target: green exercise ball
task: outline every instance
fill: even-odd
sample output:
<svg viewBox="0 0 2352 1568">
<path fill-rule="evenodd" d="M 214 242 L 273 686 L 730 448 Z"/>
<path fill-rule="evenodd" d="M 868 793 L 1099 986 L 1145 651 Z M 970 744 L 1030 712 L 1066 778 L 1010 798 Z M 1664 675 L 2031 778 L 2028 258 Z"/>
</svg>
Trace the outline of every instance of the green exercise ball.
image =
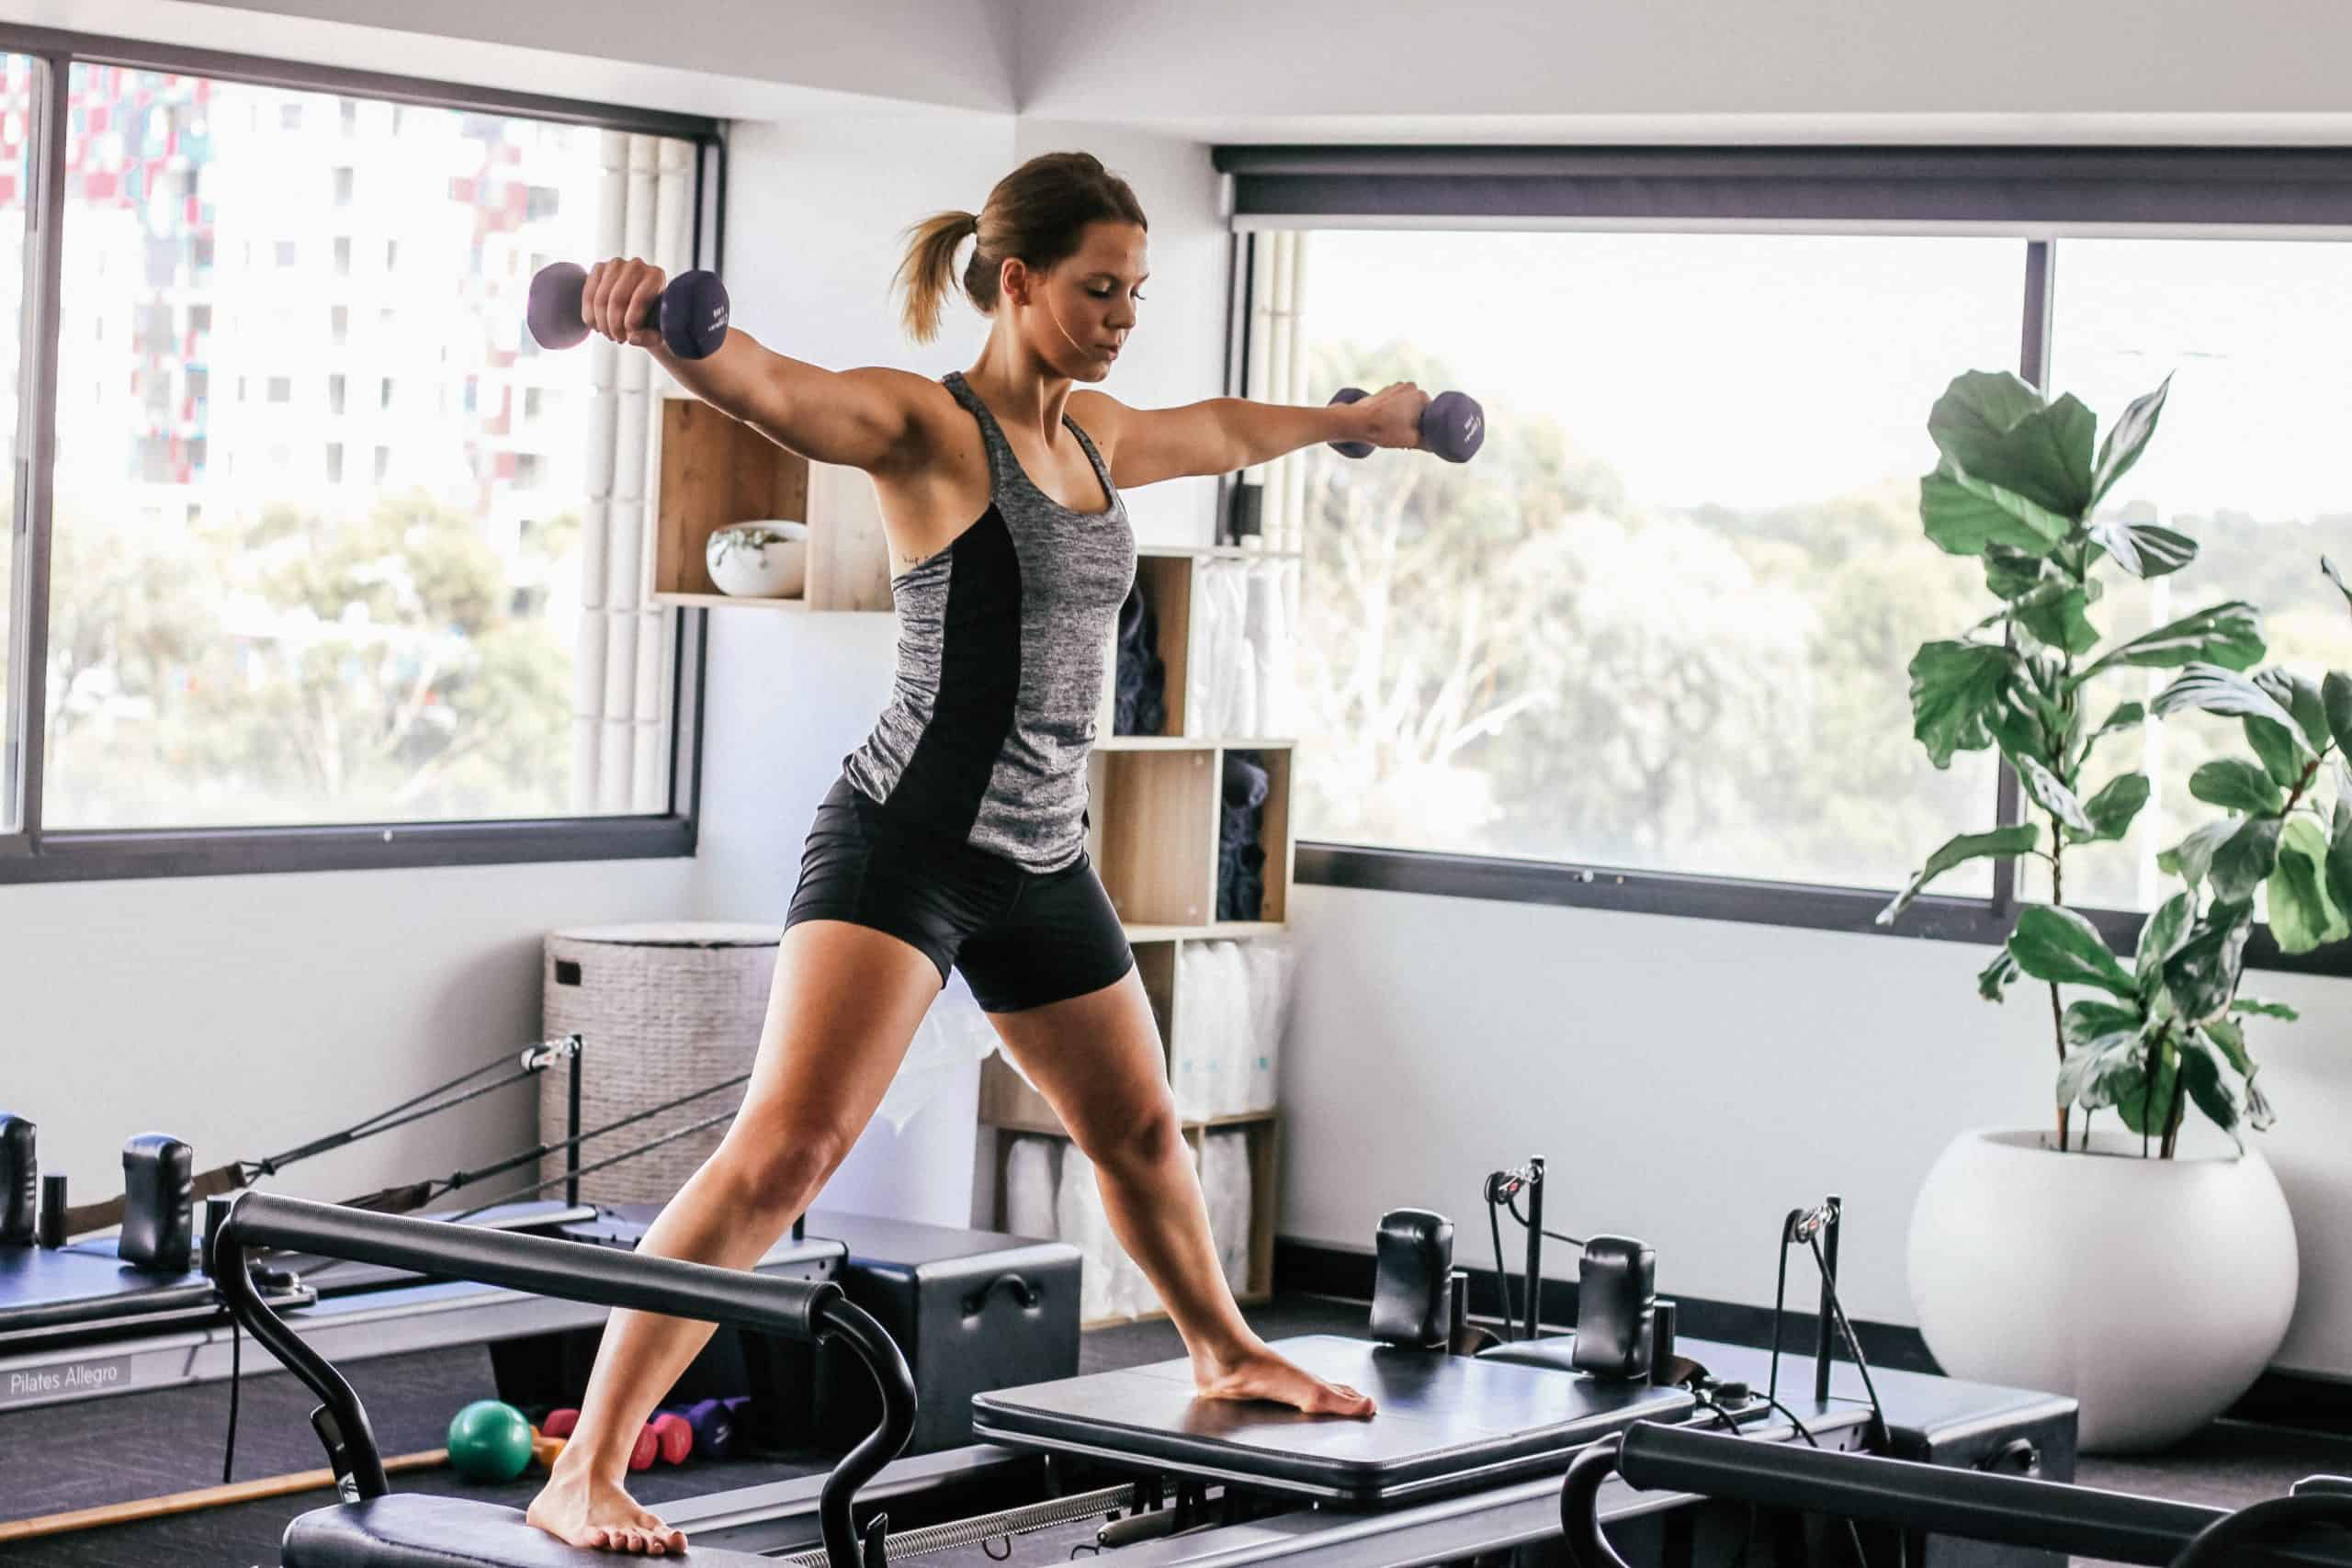
<svg viewBox="0 0 2352 1568">
<path fill-rule="evenodd" d="M 477 1482 L 502 1483 L 514 1480 L 524 1472 L 533 1459 L 533 1434 L 527 1419 L 515 1407 L 496 1400 L 478 1400 L 459 1409 L 448 1427 L 447 1444 L 450 1463 L 460 1474 Z"/>
</svg>

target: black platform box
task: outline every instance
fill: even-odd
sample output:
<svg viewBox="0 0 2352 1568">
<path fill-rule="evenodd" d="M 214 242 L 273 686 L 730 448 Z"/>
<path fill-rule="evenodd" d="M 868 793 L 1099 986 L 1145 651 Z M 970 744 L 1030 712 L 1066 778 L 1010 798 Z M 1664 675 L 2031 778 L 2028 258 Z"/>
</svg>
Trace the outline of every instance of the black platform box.
<svg viewBox="0 0 2352 1568">
<path fill-rule="evenodd" d="M 975 1393 L 1072 1377 L 1080 1369 L 1080 1251 L 1073 1245 L 815 1210 L 808 1219 L 809 1234 L 841 1239 L 848 1249 L 839 1280 L 848 1297 L 876 1318 L 904 1352 L 918 1385 L 919 1416 L 908 1455 L 935 1451 L 972 1442 L 970 1400 Z M 819 1429 L 845 1434 L 871 1429 L 880 1413 L 870 1374 L 847 1351 L 827 1344 L 818 1354 L 816 1416 Z"/>
</svg>

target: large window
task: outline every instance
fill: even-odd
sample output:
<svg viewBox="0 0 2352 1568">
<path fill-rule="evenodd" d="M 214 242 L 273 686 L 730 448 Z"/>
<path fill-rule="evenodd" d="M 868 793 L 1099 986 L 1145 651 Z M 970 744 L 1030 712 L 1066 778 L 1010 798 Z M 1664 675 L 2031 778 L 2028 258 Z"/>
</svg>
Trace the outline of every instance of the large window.
<svg viewBox="0 0 2352 1568">
<path fill-rule="evenodd" d="M 2199 540 L 2199 558 L 2179 575 L 2124 584 L 2099 607 L 2101 627 L 2132 636 L 2211 603 L 2244 598 L 2262 609 L 2267 658 L 2310 675 L 2352 667 L 2352 615 L 2318 570 L 2323 555 L 2352 571 L 2352 484 L 2343 462 L 2343 432 L 2352 428 L 2352 327 L 2341 302 L 2352 294 L 2352 243 L 2342 241 L 2075 239 L 2060 246 L 2052 335 L 2052 382 L 2109 411 L 2171 375 L 2165 429 L 2105 510 L 2171 525 Z M 2200 716 L 2146 728 L 2138 761 L 2154 786 L 2125 854 L 2082 855 L 2078 899 L 2126 908 L 2149 909 L 2169 891 L 2154 858 L 2212 812 L 2188 793 L 2190 773 L 2213 756 L 2246 754 L 2236 726 Z M 2149 671 L 2137 696 L 2160 689 L 2165 671 Z"/>
<path fill-rule="evenodd" d="M 23 334 L 20 310 L 6 303 L 24 298 L 32 126 L 26 111 L 35 73 L 35 62 L 21 54 L 0 55 L 0 452 L 11 475 L 16 471 L 21 412 L 18 389 Z M 6 523 L 0 526 L 0 713 L 9 708 L 24 660 L 16 645 L 26 630 L 16 607 L 17 584 L 22 579 L 16 529 L 21 500 L 13 485 L 0 498 Z M 0 723 L 0 836 L 18 834 L 20 813 L 8 784 L 13 728 Z"/>
<path fill-rule="evenodd" d="M 1920 531 L 1917 480 L 1937 465 L 1926 416 L 1955 374 L 2013 369 L 2115 420 L 2132 399 L 2173 378 L 2162 432 L 2104 509 L 2185 530 L 2203 547 L 2192 570 L 2111 592 L 2092 615 L 2109 637 L 2127 637 L 2217 601 L 2249 598 L 2264 610 L 2269 658 L 2310 673 L 2352 666 L 2352 615 L 2318 571 L 2323 554 L 2352 570 L 2352 505 L 2342 498 L 2335 436 L 2352 414 L 2352 243 L 2333 227 L 2352 168 L 2309 160 L 2291 177 L 2209 156 L 1962 157 L 1932 168 L 1896 154 L 1541 154 L 1251 148 L 1219 155 L 1239 180 L 1235 374 L 1242 390 L 1306 402 L 1403 378 L 1477 395 L 1488 414 L 1485 449 L 1467 467 L 1305 452 L 1238 508 L 1301 554 L 1295 792 L 1305 878 L 1867 927 L 1877 905 L 1945 838 L 2016 817 L 2016 788 L 1984 750 L 1933 769 L 1913 736 L 1906 666 L 1921 641 L 1955 636 L 1990 612 L 1979 563 L 1942 555 Z M 2069 901 L 2129 918 L 2163 896 L 2154 857 L 2209 814 L 2187 791 L 2198 763 L 2242 745 L 2232 727 L 2195 715 L 2147 727 L 2114 761 L 2149 773 L 2154 795 L 2124 845 L 2070 858 Z M 1999 901 L 2048 895 L 2033 875 L 1978 865 L 1937 882 L 1942 910 L 1910 927 L 1997 940 Z M 2171 672 L 2131 671 L 2113 696 L 2146 698 Z"/>
<path fill-rule="evenodd" d="M 1355 463 L 1318 448 L 1306 473 L 1298 822 L 1302 835 L 1381 846 L 1859 886 L 1898 885 L 1927 842 L 1995 797 L 1993 757 L 1969 753 L 1939 773 L 1910 741 L 1905 663 L 1916 644 L 1970 620 L 1980 587 L 1969 564 L 1924 548 L 1916 520 L 1916 477 L 1936 460 L 1921 416 L 1956 367 L 2014 359 L 2021 247 L 1992 239 L 1344 231 L 1315 235 L 1302 322 L 1313 386 L 1467 388 L 1487 410 L 1487 441 L 1475 464 Z"/>
<path fill-rule="evenodd" d="M 48 565 L 40 581 L 0 581 L 0 603 L 23 612 L 42 593 L 37 703 L 25 681 L 9 715 L 17 749 L 17 868 L 96 847 L 153 858 L 200 842 L 204 870 L 401 862 L 401 853 L 353 860 L 353 845 L 439 840 L 457 858 L 684 852 L 692 841 L 678 753 L 682 632 L 677 613 L 640 600 L 648 400 L 640 366 L 619 375 L 610 344 L 542 354 L 523 324 L 530 278 L 545 263 L 627 251 L 686 268 L 717 218 L 702 172 L 713 129 L 699 122 L 428 89 L 386 95 L 324 73 L 258 62 L 253 75 L 187 73 L 160 51 L 108 49 L 11 61 L 0 118 L 15 165 L 0 242 L 31 264 L 56 344 L 52 375 L 7 375 L 53 434 L 55 458 L 32 489 Z M 54 276 L 22 243 L 42 92 L 62 94 Z M 306 861 L 303 843 L 343 846 Z"/>
</svg>

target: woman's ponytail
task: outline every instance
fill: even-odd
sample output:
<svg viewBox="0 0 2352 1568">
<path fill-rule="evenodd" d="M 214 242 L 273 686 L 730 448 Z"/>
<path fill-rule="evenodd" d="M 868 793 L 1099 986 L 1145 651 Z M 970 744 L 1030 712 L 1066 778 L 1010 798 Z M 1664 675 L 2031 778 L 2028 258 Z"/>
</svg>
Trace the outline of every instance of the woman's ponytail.
<svg viewBox="0 0 2352 1568">
<path fill-rule="evenodd" d="M 1048 269 L 1079 252 L 1087 224 L 1104 220 L 1147 227 L 1145 215 L 1131 187 L 1088 152 L 1039 153 L 997 183 L 979 214 L 942 211 L 910 229 L 909 250 L 895 277 L 904 295 L 902 321 L 910 339 L 927 344 L 938 334 L 945 296 L 959 281 L 953 263 L 965 238 L 978 237 L 959 282 L 971 304 L 984 314 L 993 314 L 999 302 L 1001 269 L 1004 259 L 1015 256 L 1038 271 Z"/>
<path fill-rule="evenodd" d="M 980 219 L 975 213 L 950 211 L 937 214 L 912 228 L 909 250 L 897 273 L 896 284 L 904 293 L 902 320 L 907 335 L 916 343 L 928 343 L 937 335 L 946 292 L 955 286 L 954 258 L 964 239 L 978 232 Z"/>
</svg>

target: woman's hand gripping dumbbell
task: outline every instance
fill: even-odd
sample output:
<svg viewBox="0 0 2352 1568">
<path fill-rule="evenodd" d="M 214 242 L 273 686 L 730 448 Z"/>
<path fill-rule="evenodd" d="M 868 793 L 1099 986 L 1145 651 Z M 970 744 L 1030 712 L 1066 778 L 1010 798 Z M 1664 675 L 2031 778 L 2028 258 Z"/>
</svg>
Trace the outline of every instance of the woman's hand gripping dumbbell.
<svg viewBox="0 0 2352 1568">
<path fill-rule="evenodd" d="M 1376 438 L 1330 442 L 1332 448 L 1351 458 L 1363 458 L 1380 446 L 1419 446 L 1453 463 L 1466 462 L 1482 446 L 1485 427 L 1481 405 L 1464 392 L 1450 390 L 1426 400 L 1412 383 L 1399 383 L 1374 395 L 1353 386 L 1343 388 L 1329 400 L 1333 405 L 1369 402 L 1365 412 L 1372 419 Z M 1408 434 L 1418 434 L 1418 442 L 1404 439 Z"/>
<path fill-rule="evenodd" d="M 695 269 L 667 279 L 662 270 L 640 260 L 616 258 L 586 269 L 569 262 L 550 264 L 534 276 L 526 317 L 530 333 L 542 348 L 556 350 L 572 347 L 595 332 L 639 348 L 663 345 L 679 359 L 700 359 L 714 354 L 727 341 L 729 307 L 727 292 L 715 272 Z"/>
</svg>

